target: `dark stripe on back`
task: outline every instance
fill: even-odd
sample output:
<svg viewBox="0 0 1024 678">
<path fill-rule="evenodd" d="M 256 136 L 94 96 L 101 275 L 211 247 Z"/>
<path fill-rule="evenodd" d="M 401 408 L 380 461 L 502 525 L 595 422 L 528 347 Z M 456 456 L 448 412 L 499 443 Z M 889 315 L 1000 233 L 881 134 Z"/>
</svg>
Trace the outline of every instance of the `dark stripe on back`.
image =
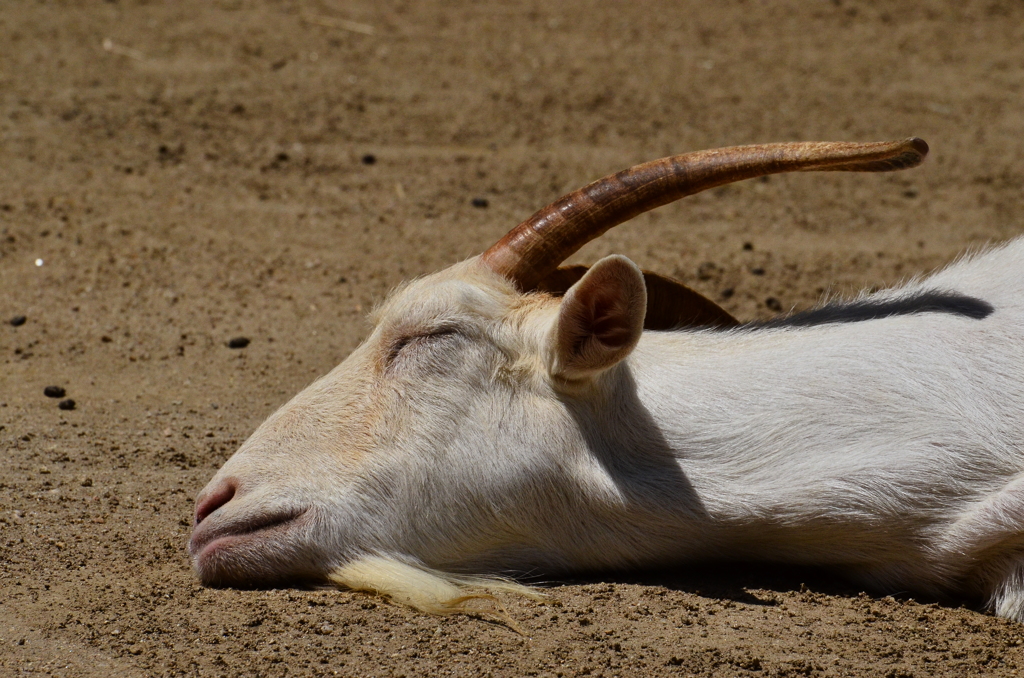
<svg viewBox="0 0 1024 678">
<path fill-rule="evenodd" d="M 926 313 L 945 313 L 973 319 L 982 319 L 994 312 L 994 307 L 984 300 L 952 292 L 927 291 L 896 299 L 864 299 L 832 304 L 764 322 L 747 323 L 741 327 L 753 329 L 793 327 L 807 327 L 833 323 L 846 323 L 867 321 L 902 315 Z"/>
</svg>

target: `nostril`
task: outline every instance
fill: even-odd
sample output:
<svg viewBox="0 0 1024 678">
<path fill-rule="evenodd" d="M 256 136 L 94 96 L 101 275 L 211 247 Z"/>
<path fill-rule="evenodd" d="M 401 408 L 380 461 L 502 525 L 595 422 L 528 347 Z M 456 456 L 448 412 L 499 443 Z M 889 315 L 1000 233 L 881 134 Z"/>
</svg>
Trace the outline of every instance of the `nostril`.
<svg viewBox="0 0 1024 678">
<path fill-rule="evenodd" d="M 208 495 L 197 503 L 195 514 L 195 525 L 198 525 L 212 513 L 224 505 L 232 499 L 236 491 L 236 485 L 234 481 L 230 480 L 225 480 Z"/>
</svg>

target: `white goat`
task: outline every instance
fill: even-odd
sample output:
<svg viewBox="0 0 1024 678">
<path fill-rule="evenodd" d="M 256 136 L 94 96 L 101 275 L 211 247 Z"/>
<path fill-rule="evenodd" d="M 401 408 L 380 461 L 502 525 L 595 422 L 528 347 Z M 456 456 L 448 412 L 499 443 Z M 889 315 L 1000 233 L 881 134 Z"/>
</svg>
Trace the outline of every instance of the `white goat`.
<svg viewBox="0 0 1024 678">
<path fill-rule="evenodd" d="M 739 325 L 713 303 L 664 278 L 644 273 L 621 255 L 604 258 L 587 271 L 555 268 L 587 241 L 642 211 L 714 185 L 768 173 L 818 169 L 881 171 L 915 166 L 928 150 L 922 141 L 874 144 L 779 144 L 708 151 L 648 163 L 596 182 L 536 213 L 483 255 L 403 286 L 375 312 L 373 334 L 343 362 L 270 416 L 199 494 L 190 549 L 199 578 L 212 585 L 260 585 L 289 580 L 318 580 L 377 590 L 428 611 L 458 608 L 464 593 L 517 585 L 453 574 L 548 573 L 734 558 L 831 566 L 879 591 L 902 590 L 980 599 L 1004 617 L 1024 618 L 1024 239 L 964 260 L 924 280 L 760 325 Z"/>
</svg>

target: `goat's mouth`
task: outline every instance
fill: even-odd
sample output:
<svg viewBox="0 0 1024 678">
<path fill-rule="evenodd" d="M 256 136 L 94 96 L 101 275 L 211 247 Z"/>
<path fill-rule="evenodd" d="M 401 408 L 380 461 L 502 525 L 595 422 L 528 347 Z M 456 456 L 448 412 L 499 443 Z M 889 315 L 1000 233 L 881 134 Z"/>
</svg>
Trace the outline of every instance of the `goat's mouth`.
<svg viewBox="0 0 1024 678">
<path fill-rule="evenodd" d="M 287 578 L 292 573 L 296 551 L 300 550 L 296 533 L 298 528 L 308 520 L 308 509 L 292 509 L 241 520 L 220 523 L 206 519 L 196 527 L 188 544 L 188 549 L 201 580 L 207 585 L 254 585 L 264 581 Z"/>
</svg>

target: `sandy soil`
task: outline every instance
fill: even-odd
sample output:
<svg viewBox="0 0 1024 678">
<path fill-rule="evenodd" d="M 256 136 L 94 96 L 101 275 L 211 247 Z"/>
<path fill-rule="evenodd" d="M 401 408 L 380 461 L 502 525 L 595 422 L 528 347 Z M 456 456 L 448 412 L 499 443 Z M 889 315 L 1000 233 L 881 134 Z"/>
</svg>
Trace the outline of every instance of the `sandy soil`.
<svg viewBox="0 0 1024 678">
<path fill-rule="evenodd" d="M 292 394 L 340 361 L 365 335 L 365 312 L 396 283 L 479 252 L 534 209 L 591 179 L 640 161 L 685 150 L 763 141 L 925 137 L 934 151 L 922 169 L 893 175 L 798 175 L 723 188 L 644 216 L 585 249 L 580 262 L 621 251 L 645 267 L 679 276 L 745 320 L 809 305 L 823 293 L 883 285 L 947 262 L 964 249 L 1024 232 L 1024 4 L 1009 0 L 897 3 L 863 1 L 558 3 L 188 0 L 79 2 L 8 0 L 0 13 L 0 610 L 0 673 L 62 675 L 614 676 L 618 675 L 913 676 L 1014 675 L 1024 667 L 1024 628 L 962 605 L 868 595 L 823 572 L 741 566 L 614 574 L 551 586 L 552 603 L 506 602 L 525 634 L 479 618 L 432 618 L 361 595 L 331 590 L 211 591 L 196 583 L 185 553 L 193 496 L 256 425 Z M 62 411 L 42 390 L 62 386 L 76 409 Z M 226 347 L 239 335 L 252 340 L 245 350 Z"/>
</svg>

